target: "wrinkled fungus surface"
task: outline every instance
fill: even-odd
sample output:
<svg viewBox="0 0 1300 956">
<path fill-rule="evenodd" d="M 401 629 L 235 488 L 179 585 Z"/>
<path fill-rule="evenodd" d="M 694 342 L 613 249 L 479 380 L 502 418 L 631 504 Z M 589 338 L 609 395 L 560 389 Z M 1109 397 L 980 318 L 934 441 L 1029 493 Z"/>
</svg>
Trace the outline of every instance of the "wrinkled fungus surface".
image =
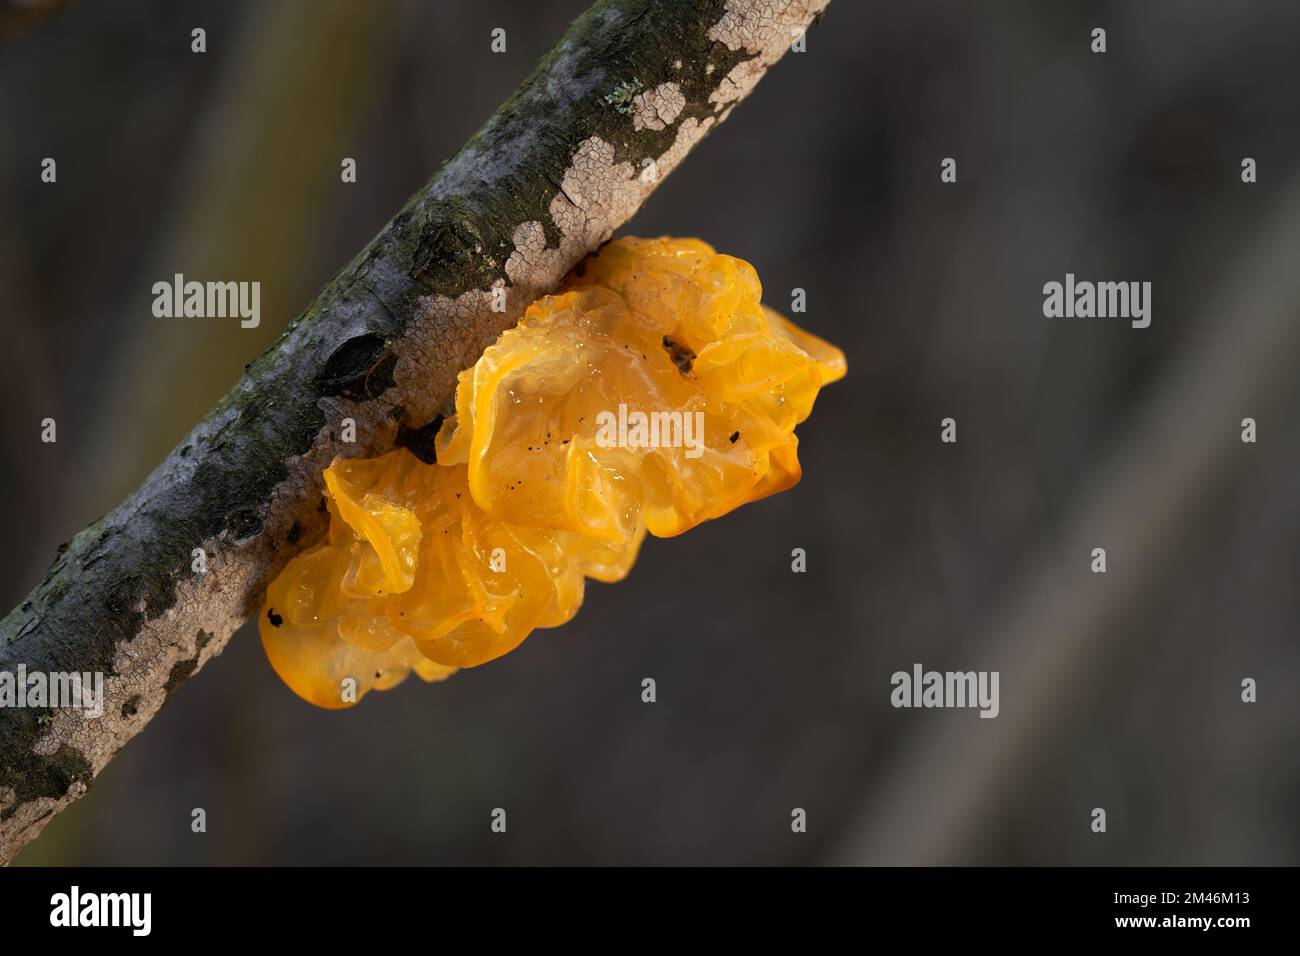
<svg viewBox="0 0 1300 956">
<path fill-rule="evenodd" d="M 264 647 L 275 670 L 296 693 L 320 707 L 347 707 L 368 690 L 391 688 L 413 671 L 429 682 L 501 656 L 520 644 L 534 628 L 559 626 L 574 616 L 583 601 L 585 578 L 614 582 L 628 574 L 645 534 L 672 536 L 797 483 L 800 473 L 794 427 L 808 416 L 820 387 L 845 375 L 843 353 L 760 304 L 761 286 L 754 268 L 695 239 L 622 239 L 610 243 L 576 269 L 558 293 L 540 299 L 457 380 L 456 411 L 436 436 L 437 464 L 426 464 L 402 448 L 373 459 L 336 459 L 324 473 L 330 512 L 329 537 L 291 562 L 271 586 L 259 622 Z"/>
</svg>

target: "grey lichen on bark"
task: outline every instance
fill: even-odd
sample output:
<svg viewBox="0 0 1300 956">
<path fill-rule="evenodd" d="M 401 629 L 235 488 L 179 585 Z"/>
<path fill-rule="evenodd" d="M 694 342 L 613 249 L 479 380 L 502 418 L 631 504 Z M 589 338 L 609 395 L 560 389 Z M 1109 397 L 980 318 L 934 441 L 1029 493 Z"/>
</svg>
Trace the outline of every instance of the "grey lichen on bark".
<svg viewBox="0 0 1300 956">
<path fill-rule="evenodd" d="M 103 672 L 106 704 L 102 718 L 56 708 L 0 708 L 0 861 L 8 862 L 61 809 L 81 794 L 122 745 L 143 728 L 174 691 L 216 653 L 259 604 L 266 586 L 293 555 L 320 539 L 325 527 L 321 473 L 334 457 L 382 453 L 430 422 L 452 395 L 456 375 L 585 255 L 606 241 L 704 135 L 721 121 L 830 0 L 602 0 L 579 19 L 513 95 L 333 280 L 212 411 L 125 502 L 63 547 L 44 580 L 0 624 L 0 672 Z M 357 443 L 341 441 L 345 418 L 355 421 Z M 193 572 L 195 547 L 205 550 L 207 571 Z"/>
</svg>

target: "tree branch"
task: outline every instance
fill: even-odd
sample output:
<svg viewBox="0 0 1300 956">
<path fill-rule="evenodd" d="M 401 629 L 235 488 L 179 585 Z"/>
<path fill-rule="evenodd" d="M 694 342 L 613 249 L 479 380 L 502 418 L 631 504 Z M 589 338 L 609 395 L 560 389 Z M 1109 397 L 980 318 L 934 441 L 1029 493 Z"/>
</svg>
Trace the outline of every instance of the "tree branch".
<svg viewBox="0 0 1300 956">
<path fill-rule="evenodd" d="M 216 654 L 258 604 L 266 586 L 292 556 L 324 533 L 320 472 L 336 455 L 375 454 L 391 449 L 402 431 L 427 425 L 451 396 L 456 375 L 586 254 L 611 236 L 705 133 L 722 120 L 830 0 L 603 0 L 581 17 L 509 100 L 317 297 L 234 388 L 124 503 L 74 538 L 27 600 L 0 623 L 0 671 L 104 673 L 105 713 L 96 720 L 70 709 L 0 708 L 0 861 L 7 861 L 88 786 L 121 746 L 147 724 L 171 694 Z M 341 419 L 356 421 L 357 444 L 340 442 Z M 192 549 L 207 551 L 207 573 L 192 573 Z M 494 288 L 505 291 L 506 312 L 492 312 Z"/>
</svg>

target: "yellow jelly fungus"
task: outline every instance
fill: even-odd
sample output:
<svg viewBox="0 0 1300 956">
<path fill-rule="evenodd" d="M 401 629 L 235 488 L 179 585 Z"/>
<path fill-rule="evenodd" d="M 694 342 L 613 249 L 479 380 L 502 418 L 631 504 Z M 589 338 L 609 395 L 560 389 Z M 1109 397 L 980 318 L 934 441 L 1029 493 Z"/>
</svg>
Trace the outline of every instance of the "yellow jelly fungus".
<svg viewBox="0 0 1300 956">
<path fill-rule="evenodd" d="M 509 653 L 536 627 L 555 627 L 571 619 L 583 601 L 585 578 L 614 582 L 628 574 L 645 534 L 668 537 L 797 483 L 800 473 L 794 427 L 808 416 L 820 387 L 846 374 L 843 353 L 760 304 L 761 287 L 754 268 L 697 240 L 621 238 L 584 261 L 555 294 L 541 298 L 458 380 L 455 415 L 444 422 L 436 439 L 437 464 L 426 464 L 403 448 L 372 459 L 336 459 L 324 474 L 330 513 L 328 539 L 292 560 L 271 586 L 258 625 L 272 667 L 298 695 L 324 708 L 348 707 L 369 690 L 391 688 L 413 670 L 428 682 Z"/>
</svg>

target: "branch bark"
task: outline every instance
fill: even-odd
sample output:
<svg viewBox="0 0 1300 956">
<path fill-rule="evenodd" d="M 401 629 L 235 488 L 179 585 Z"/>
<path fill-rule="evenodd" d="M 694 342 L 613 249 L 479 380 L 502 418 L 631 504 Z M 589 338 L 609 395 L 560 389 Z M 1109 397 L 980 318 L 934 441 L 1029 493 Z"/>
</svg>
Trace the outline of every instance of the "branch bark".
<svg viewBox="0 0 1300 956">
<path fill-rule="evenodd" d="M 334 279 L 199 425 L 119 507 L 74 537 L 24 603 L 0 622 L 0 672 L 103 672 L 105 712 L 96 720 L 69 709 L 0 707 L 0 861 L 7 862 L 58 812 L 81 795 L 122 745 L 147 725 L 172 693 L 211 659 L 259 604 L 264 589 L 289 559 L 324 533 L 320 472 L 336 455 L 377 454 L 420 434 L 452 395 L 456 375 L 583 256 L 609 238 L 708 131 L 721 122 L 830 0 L 602 0 L 579 19 L 513 95 Z M 357 444 L 339 441 L 344 417 L 356 421 Z M 207 573 L 192 573 L 192 549 L 207 551 Z M 505 295 L 506 312 L 493 312 L 494 289 Z"/>
</svg>

